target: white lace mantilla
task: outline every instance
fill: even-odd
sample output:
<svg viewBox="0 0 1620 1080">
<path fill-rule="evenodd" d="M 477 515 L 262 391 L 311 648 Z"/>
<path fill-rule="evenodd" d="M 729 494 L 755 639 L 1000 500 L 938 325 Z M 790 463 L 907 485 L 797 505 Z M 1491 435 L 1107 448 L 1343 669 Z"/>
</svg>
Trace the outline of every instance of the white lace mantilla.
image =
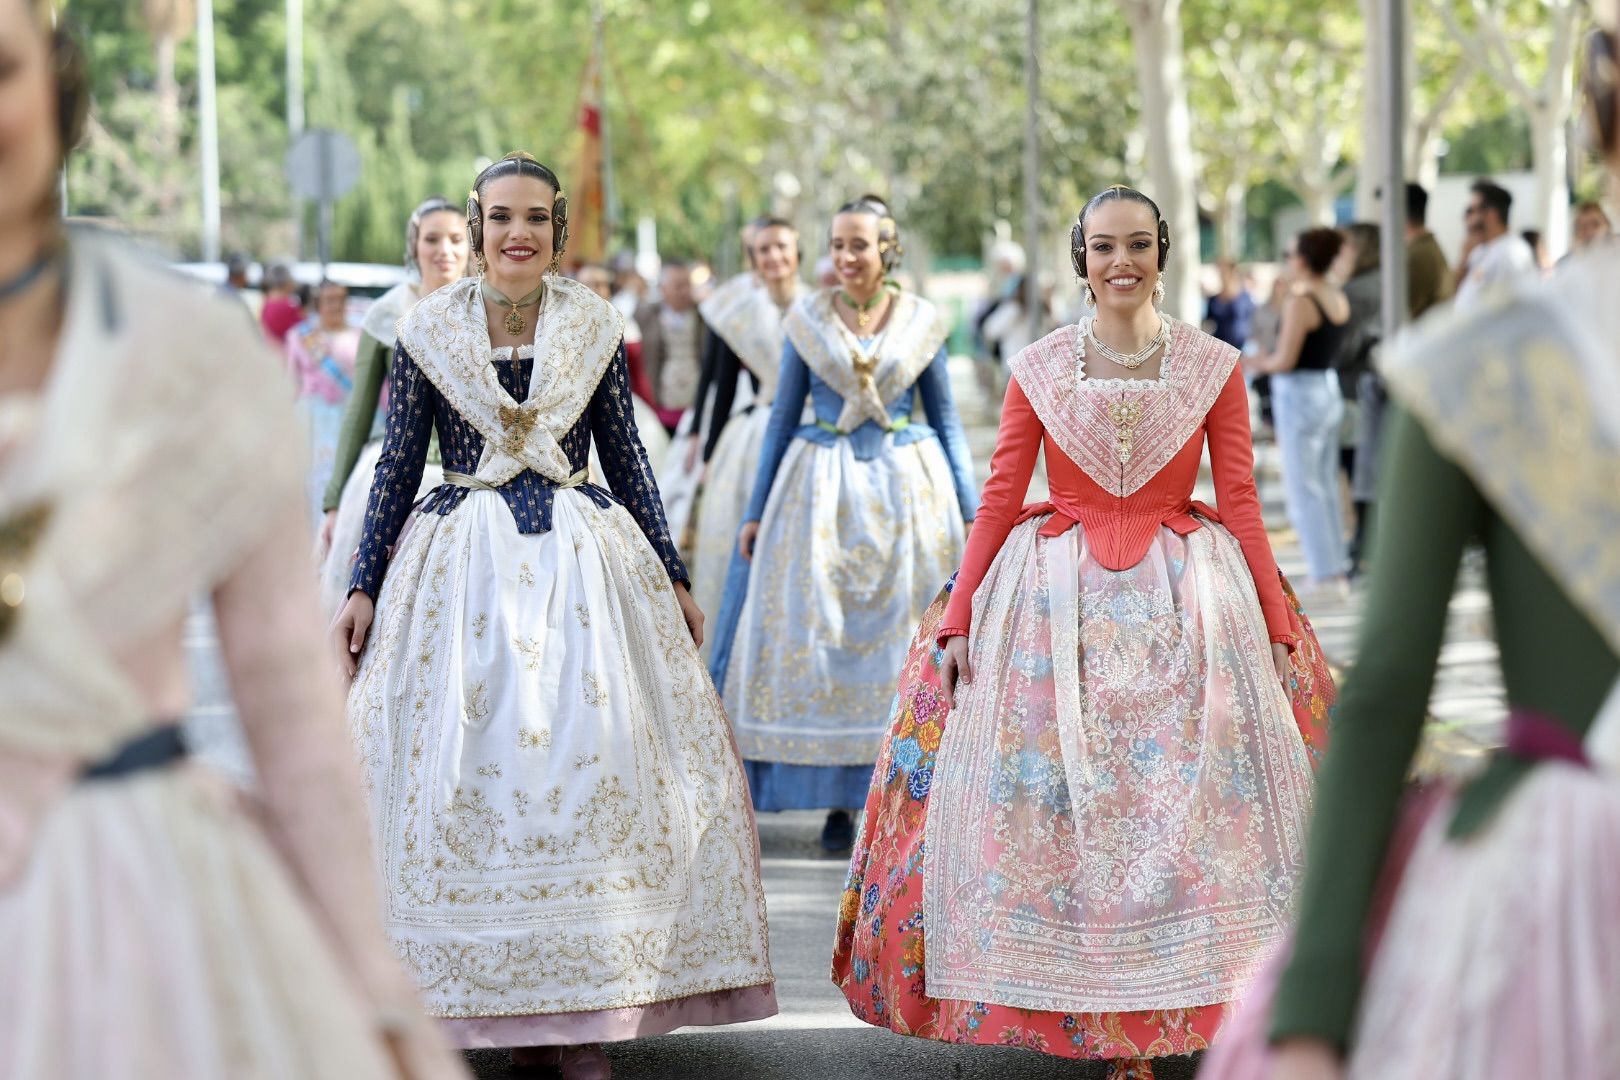
<svg viewBox="0 0 1620 1080">
<path fill-rule="evenodd" d="M 739 275 L 721 286 L 698 307 L 707 327 L 727 344 L 758 381 L 759 387 L 755 400 L 766 404 L 773 398 L 786 336 L 783 327 L 783 315 L 766 288 L 750 275 Z"/>
<path fill-rule="evenodd" d="M 534 345 L 535 361 L 525 401 L 516 403 L 500 384 L 491 363 L 495 354 L 489 340 L 487 319 L 477 279 L 463 279 L 424 298 L 400 324 L 400 340 L 413 360 L 444 397 L 486 440 L 475 478 L 499 487 L 527 468 L 559 484 L 568 483 L 575 470 L 559 443 L 585 410 L 622 341 L 623 323 L 615 308 L 575 280 L 547 276 Z"/>
<path fill-rule="evenodd" d="M 362 331 L 391 350 L 397 339 L 399 323 L 420 299 L 416 285 L 410 282 L 401 282 L 377 298 L 367 309 L 361 324 Z"/>
<path fill-rule="evenodd" d="M 895 296 L 885 327 L 871 349 L 865 349 L 837 315 L 833 305 L 834 290 L 819 290 L 796 303 L 784 320 L 785 335 L 811 370 L 844 399 L 844 406 L 836 426 L 847 433 L 869 419 L 886 429 L 892 421 L 886 405 L 912 386 L 949 336 L 949 325 L 942 312 L 932 302 L 907 291 Z"/>
<path fill-rule="evenodd" d="M 1008 364 L 1052 440 L 1096 483 L 1115 496 L 1129 497 L 1150 481 L 1198 431 L 1238 361 L 1239 351 L 1186 323 L 1166 316 L 1172 334 L 1158 380 L 1086 379 L 1075 347 L 1090 323 L 1061 327 L 1014 355 Z"/>
</svg>

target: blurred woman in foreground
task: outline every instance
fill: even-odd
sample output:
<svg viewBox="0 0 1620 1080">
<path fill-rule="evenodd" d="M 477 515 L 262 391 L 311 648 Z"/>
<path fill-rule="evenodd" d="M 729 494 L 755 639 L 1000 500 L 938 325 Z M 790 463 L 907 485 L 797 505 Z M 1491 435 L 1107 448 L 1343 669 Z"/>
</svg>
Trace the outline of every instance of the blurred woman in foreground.
<svg viewBox="0 0 1620 1080">
<path fill-rule="evenodd" d="M 97 234 L 62 232 L 53 198 L 60 168 L 83 123 L 87 86 L 81 57 L 41 0 L 0 0 L 0 688 L 0 1076 L 114 1080 L 203 1080 L 247 1075 L 288 1080 L 458 1076 L 461 1070 L 424 1019 L 384 940 L 356 768 L 342 732 L 336 683 L 321 660 L 297 424 L 278 364 L 235 300 L 200 291 Z M 189 705 L 181 632 L 192 595 L 211 594 L 225 663 L 262 786 L 258 816 L 202 767 L 187 763 L 176 720 Z"/>
<path fill-rule="evenodd" d="M 1614 1007 L 1620 996 L 1620 768 L 1620 486 L 1620 252 L 1597 249 L 1552 283 L 1531 280 L 1496 304 L 1434 319 L 1388 349 L 1382 364 L 1392 401 L 1374 542 L 1376 554 L 1355 668 L 1347 682 L 1321 781 L 1295 935 L 1279 985 L 1258 991 L 1205 1073 L 1220 1078 L 1432 1080 L 1620 1076 Z M 1458 564 L 1469 542 L 1482 543 L 1510 713 L 1504 746 L 1480 773 L 1458 787 L 1402 799 L 1406 770 L 1418 746 Z M 1616 118 L 1616 4 L 1606 0 L 1585 61 L 1589 121 L 1612 174 L 1620 174 Z"/>
</svg>

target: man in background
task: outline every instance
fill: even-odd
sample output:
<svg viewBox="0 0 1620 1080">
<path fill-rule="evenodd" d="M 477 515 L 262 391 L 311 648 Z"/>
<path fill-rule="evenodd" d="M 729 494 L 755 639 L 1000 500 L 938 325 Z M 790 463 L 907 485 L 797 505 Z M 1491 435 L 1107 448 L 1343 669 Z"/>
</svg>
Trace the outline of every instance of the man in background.
<svg viewBox="0 0 1620 1080">
<path fill-rule="evenodd" d="M 1437 304 L 1451 298 L 1455 289 L 1451 268 L 1437 239 L 1426 227 L 1426 217 L 1429 194 L 1419 183 L 1407 183 L 1406 190 L 1405 234 L 1409 316 L 1416 320 Z"/>
<path fill-rule="evenodd" d="M 1459 265 L 1456 299 L 1459 308 L 1473 307 L 1486 294 L 1509 281 L 1534 276 L 1538 271 L 1535 256 L 1528 244 L 1510 230 L 1512 194 L 1489 179 L 1482 178 L 1472 185 L 1464 217 L 1467 236 L 1465 251 Z"/>
<path fill-rule="evenodd" d="M 659 300 L 642 304 L 636 311 L 635 319 L 641 330 L 641 367 L 654 395 L 654 404 L 666 428 L 673 432 L 683 412 L 692 406 L 700 374 L 703 325 L 696 311 L 691 268 L 681 259 L 664 262 L 658 282 Z"/>
</svg>

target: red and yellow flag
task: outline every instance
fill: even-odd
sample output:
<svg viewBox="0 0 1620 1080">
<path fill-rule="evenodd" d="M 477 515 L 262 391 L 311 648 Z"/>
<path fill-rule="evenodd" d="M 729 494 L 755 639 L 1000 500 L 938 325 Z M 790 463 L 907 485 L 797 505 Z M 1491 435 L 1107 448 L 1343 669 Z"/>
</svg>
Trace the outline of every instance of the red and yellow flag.
<svg viewBox="0 0 1620 1080">
<path fill-rule="evenodd" d="M 598 42 L 586 68 L 580 106 L 580 153 L 569 198 L 570 232 L 568 259 L 571 265 L 605 262 L 607 248 L 605 182 L 603 170 L 602 119 L 602 52 Z"/>
</svg>

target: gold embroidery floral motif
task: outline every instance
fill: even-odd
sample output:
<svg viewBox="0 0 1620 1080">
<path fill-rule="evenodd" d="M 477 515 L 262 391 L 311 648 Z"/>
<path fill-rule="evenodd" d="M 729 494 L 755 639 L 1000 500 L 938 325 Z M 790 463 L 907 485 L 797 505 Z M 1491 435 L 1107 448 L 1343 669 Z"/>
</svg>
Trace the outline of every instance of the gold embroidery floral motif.
<svg viewBox="0 0 1620 1080">
<path fill-rule="evenodd" d="M 1122 465 L 1130 460 L 1135 444 L 1135 430 L 1142 417 L 1143 410 L 1140 402 L 1126 399 L 1109 402 L 1106 412 L 1115 425 L 1116 452 Z"/>
<path fill-rule="evenodd" d="M 505 431 L 504 445 L 507 453 L 515 457 L 522 453 L 524 445 L 539 423 L 540 416 L 537 409 L 529 406 L 503 405 L 498 408 L 498 417 L 501 425 Z"/>
</svg>

